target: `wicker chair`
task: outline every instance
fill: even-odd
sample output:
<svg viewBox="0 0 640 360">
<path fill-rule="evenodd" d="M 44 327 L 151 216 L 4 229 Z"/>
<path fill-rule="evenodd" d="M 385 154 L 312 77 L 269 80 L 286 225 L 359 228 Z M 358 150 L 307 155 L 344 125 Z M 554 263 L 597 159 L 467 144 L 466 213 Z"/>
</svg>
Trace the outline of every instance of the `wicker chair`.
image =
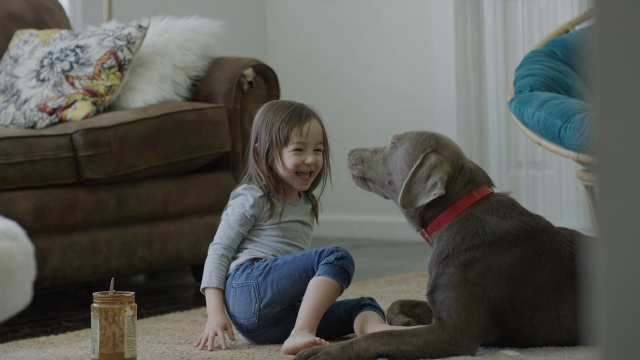
<svg viewBox="0 0 640 360">
<path fill-rule="evenodd" d="M 518 116 L 512 107 L 514 98 L 518 95 L 515 90 L 514 83 L 518 83 L 518 69 L 516 69 L 516 75 L 509 89 L 508 98 L 509 105 L 515 122 L 520 130 L 536 144 L 549 151 L 556 154 L 572 160 L 579 164 L 583 168 L 577 171 L 576 176 L 585 188 L 587 195 L 592 224 L 594 232 L 598 235 L 597 214 L 597 177 L 595 172 L 596 160 L 592 154 L 580 150 L 570 149 L 557 142 L 559 141 L 551 142 L 548 137 L 543 137 L 538 129 L 534 129 L 524 121 L 522 111 Z M 584 24 L 593 18 L 593 9 L 589 9 L 575 18 L 563 24 L 541 40 L 533 47 L 532 52 L 543 47 L 550 41 L 575 31 L 579 26 Z M 530 51 L 527 56 L 532 53 Z"/>
</svg>

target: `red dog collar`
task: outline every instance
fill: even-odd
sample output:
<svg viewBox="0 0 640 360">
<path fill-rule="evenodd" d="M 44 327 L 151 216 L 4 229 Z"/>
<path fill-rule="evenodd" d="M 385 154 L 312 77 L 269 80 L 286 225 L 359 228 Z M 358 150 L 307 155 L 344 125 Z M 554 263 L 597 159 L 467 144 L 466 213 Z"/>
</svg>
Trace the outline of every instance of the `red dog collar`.
<svg viewBox="0 0 640 360">
<path fill-rule="evenodd" d="M 479 187 L 470 193 L 459 199 L 448 208 L 441 213 L 429 226 L 421 230 L 419 233 L 430 246 L 432 241 L 432 236 L 444 226 L 472 205 L 484 197 L 494 192 L 493 191 L 490 186 L 484 185 Z"/>
</svg>

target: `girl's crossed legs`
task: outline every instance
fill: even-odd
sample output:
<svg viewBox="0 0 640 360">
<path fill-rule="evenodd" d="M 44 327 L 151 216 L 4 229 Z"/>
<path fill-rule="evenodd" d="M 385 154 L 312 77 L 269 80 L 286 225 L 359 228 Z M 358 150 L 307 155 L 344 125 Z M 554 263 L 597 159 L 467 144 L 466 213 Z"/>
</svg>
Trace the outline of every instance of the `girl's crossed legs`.
<svg viewBox="0 0 640 360">
<path fill-rule="evenodd" d="M 286 354 L 294 354 L 307 347 L 328 344 L 324 339 L 338 338 L 355 332 L 358 336 L 371 332 L 402 327 L 393 327 L 385 323 L 383 310 L 374 299 L 366 297 L 336 301 L 337 297 L 350 285 L 355 268 L 353 259 L 346 249 L 338 247 L 326 247 L 307 250 L 267 260 L 252 260 L 239 265 L 230 275 L 226 283 L 225 300 L 230 318 L 239 332 L 250 341 L 256 343 L 284 343 L 282 352 Z"/>
</svg>

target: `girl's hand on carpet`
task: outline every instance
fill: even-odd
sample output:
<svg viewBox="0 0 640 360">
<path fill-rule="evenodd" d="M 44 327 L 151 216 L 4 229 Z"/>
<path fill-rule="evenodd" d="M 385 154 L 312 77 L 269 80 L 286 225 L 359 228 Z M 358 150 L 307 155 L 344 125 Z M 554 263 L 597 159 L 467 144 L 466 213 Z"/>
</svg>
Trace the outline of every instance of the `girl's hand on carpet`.
<svg viewBox="0 0 640 360">
<path fill-rule="evenodd" d="M 206 348 L 211 352 L 214 348 L 214 341 L 216 336 L 219 338 L 221 349 L 227 349 L 227 345 L 226 341 L 225 332 L 230 340 L 234 341 L 235 337 L 232 325 L 225 312 L 224 313 L 211 316 L 209 316 L 204 331 L 195 346 L 202 350 Z"/>
</svg>

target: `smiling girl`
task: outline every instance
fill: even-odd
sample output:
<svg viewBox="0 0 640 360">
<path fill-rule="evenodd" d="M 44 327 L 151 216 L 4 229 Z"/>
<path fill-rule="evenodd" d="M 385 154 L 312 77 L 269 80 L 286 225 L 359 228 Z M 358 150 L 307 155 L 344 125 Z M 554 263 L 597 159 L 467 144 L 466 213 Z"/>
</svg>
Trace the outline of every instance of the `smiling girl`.
<svg viewBox="0 0 640 360">
<path fill-rule="evenodd" d="M 295 354 L 305 348 L 328 344 L 327 340 L 354 333 L 359 336 L 371 332 L 396 328 L 386 324 L 384 312 L 374 299 L 367 297 L 335 301 L 350 284 L 355 270 L 353 258 L 346 249 L 339 247 L 310 248 L 314 222 L 318 221 L 319 201 L 313 192 L 320 184 L 320 195 L 330 177 L 329 146 L 323 123 L 318 115 L 306 105 L 291 101 L 277 100 L 264 104 L 255 116 L 248 151 L 247 167 L 240 184 L 232 193 L 208 252 L 201 287 L 206 297 L 208 319 L 204 331 L 196 343 L 197 348 L 213 350 L 215 337 L 218 337 L 222 350 L 227 348 L 225 333 L 231 341 L 235 339 L 233 327 L 251 343 L 282 343 L 282 354 Z"/>
</svg>

